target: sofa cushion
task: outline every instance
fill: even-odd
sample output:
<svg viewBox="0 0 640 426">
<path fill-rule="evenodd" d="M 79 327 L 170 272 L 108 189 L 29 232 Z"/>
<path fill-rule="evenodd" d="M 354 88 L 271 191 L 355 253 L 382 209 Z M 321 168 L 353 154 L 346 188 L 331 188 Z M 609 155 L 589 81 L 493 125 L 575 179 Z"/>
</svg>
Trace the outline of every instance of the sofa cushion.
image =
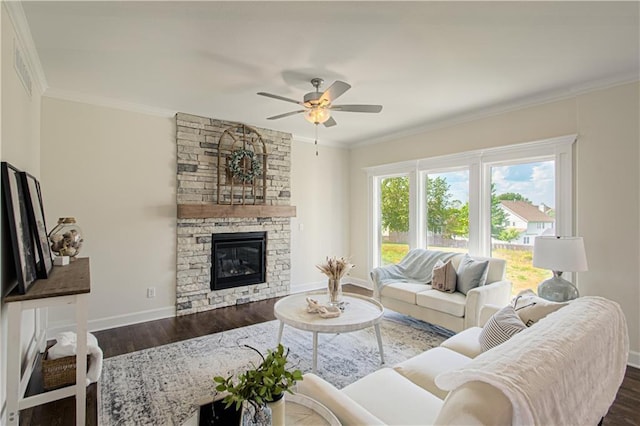
<svg viewBox="0 0 640 426">
<path fill-rule="evenodd" d="M 471 289 L 484 285 L 487 278 L 489 262 L 488 260 L 476 260 L 472 258 L 467 254 L 461 259 L 461 260 L 457 270 L 457 281 L 456 290 L 466 295 Z"/>
<path fill-rule="evenodd" d="M 440 346 L 457 352 L 470 358 L 474 358 L 483 352 L 479 340 L 479 336 L 482 330 L 480 327 L 471 327 L 459 333 L 444 341 Z"/>
<path fill-rule="evenodd" d="M 416 294 L 427 290 L 431 290 L 431 286 L 426 284 L 412 283 L 405 283 L 399 282 L 386 285 L 381 289 L 380 295 L 386 297 L 396 299 L 411 304 L 416 304 Z"/>
<path fill-rule="evenodd" d="M 458 292 L 452 293 L 446 293 L 434 290 L 428 290 L 416 294 L 416 302 L 418 306 L 429 308 L 433 310 L 449 314 L 453 316 L 462 318 L 465 314 L 466 298 L 464 294 Z"/>
<path fill-rule="evenodd" d="M 432 284 L 431 282 L 432 289 L 449 293 L 452 293 L 456 291 L 457 276 L 456 271 L 450 260 L 445 263 L 440 260 L 439 259 L 434 268 L 433 267 Z"/>
<path fill-rule="evenodd" d="M 488 320 L 479 336 L 480 344 L 484 352 L 507 341 L 516 334 L 527 328 L 511 305 L 508 305 L 496 313 Z"/>
<path fill-rule="evenodd" d="M 390 368 L 382 368 L 343 388 L 342 392 L 365 408 L 374 416 L 389 425 L 419 425 L 432 424 L 443 405 L 443 401 L 420 387 Z"/>
<path fill-rule="evenodd" d="M 435 385 L 435 378 L 438 374 L 463 367 L 472 360 L 468 357 L 446 348 L 440 347 L 436 347 L 424 352 L 405 361 L 393 367 L 393 369 L 414 383 L 435 395 L 444 400 L 449 392 L 442 390 Z"/>
<path fill-rule="evenodd" d="M 559 303 L 546 300 L 537 296 L 533 291 L 528 289 L 520 292 L 517 296 L 514 302 L 515 309 L 518 315 L 524 324 L 529 327 L 551 313 L 567 305 L 568 302 Z"/>
</svg>

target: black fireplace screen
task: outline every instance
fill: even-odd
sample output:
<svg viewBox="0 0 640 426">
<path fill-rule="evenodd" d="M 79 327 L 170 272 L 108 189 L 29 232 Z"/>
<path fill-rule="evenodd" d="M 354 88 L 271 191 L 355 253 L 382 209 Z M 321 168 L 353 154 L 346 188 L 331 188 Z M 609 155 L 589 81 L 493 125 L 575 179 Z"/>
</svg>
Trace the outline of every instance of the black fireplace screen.
<svg viewBox="0 0 640 426">
<path fill-rule="evenodd" d="M 211 290 L 218 290 L 265 282 L 266 278 L 266 232 L 253 232 L 249 233 L 230 233 L 212 234 Z"/>
</svg>

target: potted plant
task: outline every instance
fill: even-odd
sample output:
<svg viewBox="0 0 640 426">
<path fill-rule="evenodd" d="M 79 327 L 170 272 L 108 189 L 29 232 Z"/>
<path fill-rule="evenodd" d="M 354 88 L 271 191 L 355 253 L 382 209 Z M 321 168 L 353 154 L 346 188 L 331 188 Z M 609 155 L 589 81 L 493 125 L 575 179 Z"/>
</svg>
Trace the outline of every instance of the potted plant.
<svg viewBox="0 0 640 426">
<path fill-rule="evenodd" d="M 257 367 L 240 374 L 235 381 L 233 375 L 226 378 L 219 376 L 214 377 L 214 382 L 217 383 L 216 391 L 229 393 L 224 397 L 225 408 L 235 405 L 235 410 L 240 410 L 244 406 L 251 411 L 253 419 L 247 424 L 260 424 L 260 416 L 264 414 L 264 407 L 269 403 L 274 403 L 278 405 L 273 416 L 273 425 L 284 424 L 284 392 L 294 393 L 290 390 L 298 380 L 302 380 L 302 372 L 297 369 L 290 372 L 285 368 L 289 351 L 279 344 L 276 350 L 269 350 L 266 357 L 253 347 L 245 345 L 259 354 L 263 362 Z M 243 419 L 247 413 L 243 411 Z M 245 419 L 242 424 L 246 424 Z"/>
</svg>

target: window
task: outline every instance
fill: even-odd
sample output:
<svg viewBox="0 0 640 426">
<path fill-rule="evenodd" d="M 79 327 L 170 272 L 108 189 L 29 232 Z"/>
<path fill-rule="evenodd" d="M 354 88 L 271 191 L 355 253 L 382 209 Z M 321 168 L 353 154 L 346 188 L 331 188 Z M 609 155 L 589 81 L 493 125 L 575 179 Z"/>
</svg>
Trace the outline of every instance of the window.
<svg viewBox="0 0 640 426">
<path fill-rule="evenodd" d="M 469 170 L 435 173 L 425 173 L 424 184 L 425 191 L 424 196 L 426 210 L 427 247 L 434 250 L 468 252 L 469 220 Z"/>
<path fill-rule="evenodd" d="M 370 241 L 369 268 L 399 261 L 410 248 L 427 248 L 468 252 L 472 255 L 501 257 L 507 259 L 507 276 L 514 284 L 514 291 L 526 287 L 534 287 L 548 276 L 549 271 L 535 271 L 531 264 L 533 242 L 537 235 L 572 235 L 572 145 L 576 139 L 575 134 L 547 140 L 404 162 L 367 168 L 370 185 Z M 532 218 L 523 218 L 520 209 L 525 209 Z M 509 211 L 509 206 L 519 211 Z"/>
<path fill-rule="evenodd" d="M 386 177 L 379 179 L 379 192 L 380 196 L 379 211 L 379 215 L 378 240 L 380 244 L 379 249 L 380 256 L 378 265 L 384 265 L 398 263 L 406 254 L 409 250 L 409 176 Z"/>
<path fill-rule="evenodd" d="M 536 235 L 555 235 L 553 225 L 556 221 L 552 214 L 555 203 L 555 161 L 553 156 L 535 161 L 510 161 L 491 166 L 492 209 L 491 256 L 507 260 L 506 278 L 512 282 L 514 295 L 525 289 L 535 289 L 539 283 L 552 275 L 550 271 L 532 267 L 533 242 Z M 503 218 L 511 213 L 520 217 L 526 225 L 524 230 L 502 224 Z M 551 223 L 550 232 L 545 232 L 545 223 Z M 520 238 L 523 232 L 530 235 Z"/>
</svg>

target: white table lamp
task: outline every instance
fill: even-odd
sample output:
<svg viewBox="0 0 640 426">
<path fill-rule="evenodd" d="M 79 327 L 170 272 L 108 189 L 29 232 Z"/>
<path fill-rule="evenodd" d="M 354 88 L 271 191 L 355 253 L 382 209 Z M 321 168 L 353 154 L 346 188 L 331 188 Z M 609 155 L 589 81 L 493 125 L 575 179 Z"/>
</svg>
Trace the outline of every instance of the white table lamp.
<svg viewBox="0 0 640 426">
<path fill-rule="evenodd" d="M 538 287 L 538 295 L 543 298 L 551 301 L 562 302 L 574 299 L 580 296 L 578 290 L 571 282 L 561 277 L 563 272 L 574 272 L 587 271 L 588 268 L 583 239 L 582 237 L 574 237 L 546 236 L 544 237 L 536 237 L 534 242 L 533 261 L 533 266 L 538 268 L 549 269 L 553 271 L 553 277 L 541 283 Z"/>
</svg>

